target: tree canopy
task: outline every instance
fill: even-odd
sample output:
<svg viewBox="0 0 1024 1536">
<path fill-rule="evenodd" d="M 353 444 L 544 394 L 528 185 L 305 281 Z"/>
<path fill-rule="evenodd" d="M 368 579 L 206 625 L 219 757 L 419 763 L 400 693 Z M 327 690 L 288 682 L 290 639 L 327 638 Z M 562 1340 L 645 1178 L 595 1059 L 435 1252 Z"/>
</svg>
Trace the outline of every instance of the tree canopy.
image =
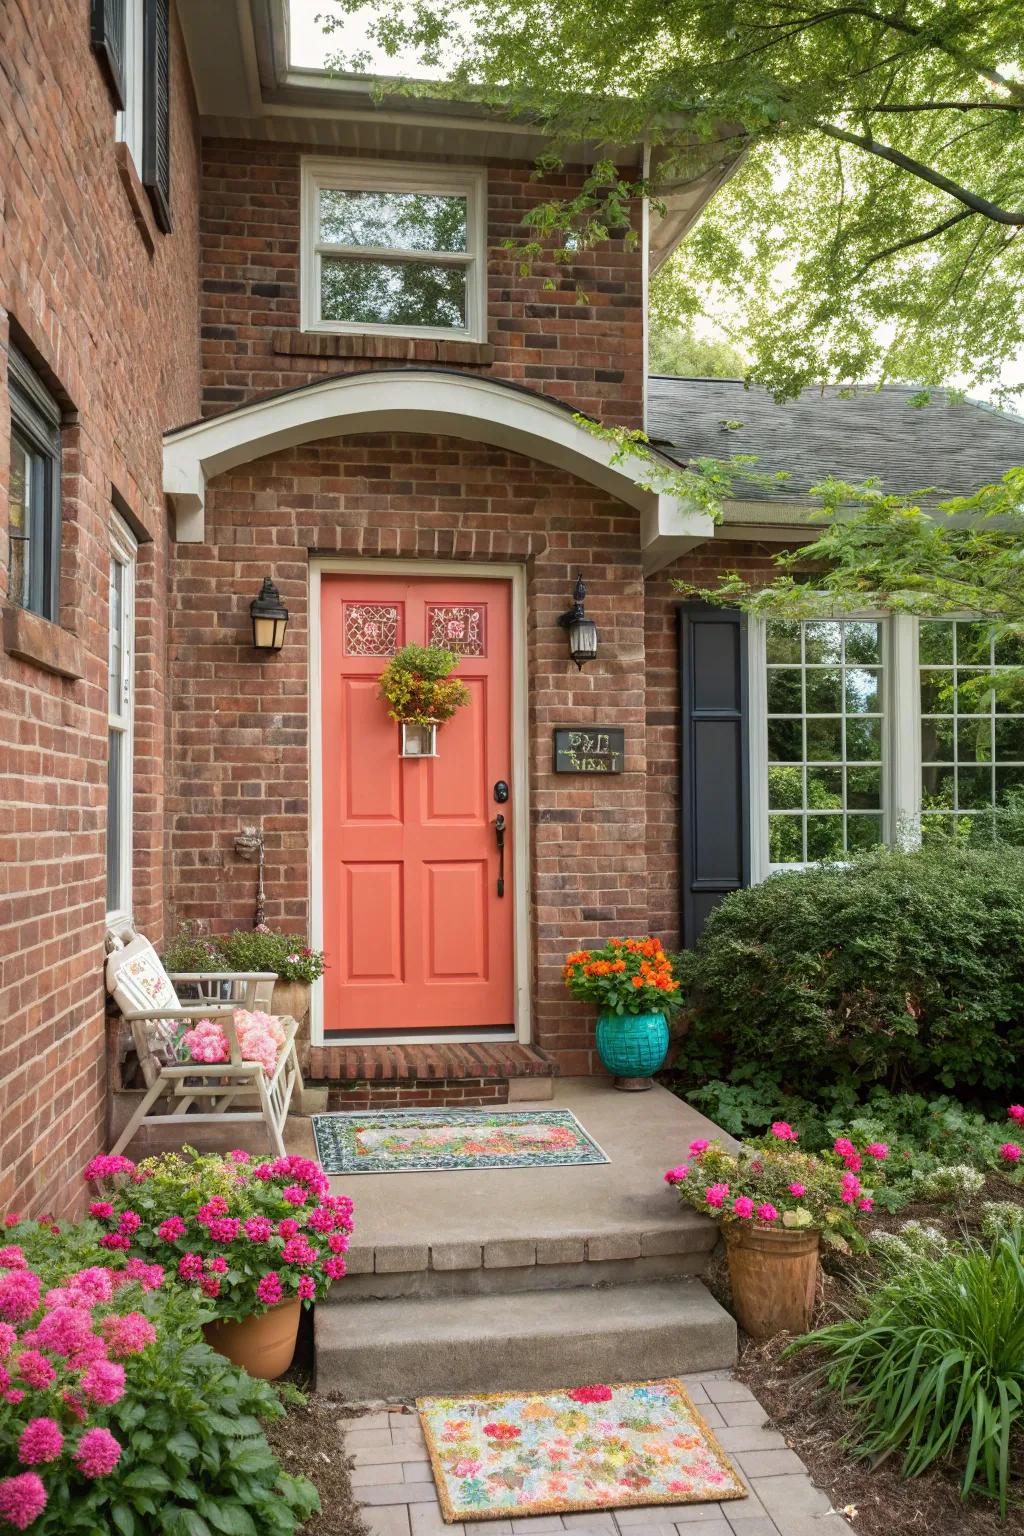
<svg viewBox="0 0 1024 1536">
<path fill-rule="evenodd" d="M 695 378 L 742 378 L 747 371 L 748 361 L 739 348 L 723 337 L 698 335 L 692 325 L 685 324 L 679 327 L 663 326 L 652 328 L 649 344 L 649 368 L 652 373 Z"/>
<path fill-rule="evenodd" d="M 739 159 L 737 169 L 659 277 L 653 297 L 655 320 L 669 327 L 707 310 L 710 296 L 731 309 L 752 361 L 751 375 L 783 397 L 815 383 L 890 378 L 936 385 L 957 376 L 998 396 L 1024 386 L 1013 363 L 1024 343 L 1024 39 L 1019 0 L 881 0 L 857 5 L 825 0 L 433 0 L 327 0 L 326 27 L 341 45 L 349 13 L 371 11 L 369 36 L 387 54 L 414 47 L 425 62 L 446 65 L 447 82 L 414 89 L 476 96 L 499 111 L 530 114 L 549 133 L 555 148 L 585 141 L 612 155 L 614 145 L 647 140 L 655 151 L 656 176 L 647 183 L 623 180 L 608 188 L 608 164 L 598 164 L 582 196 L 549 204 L 523 248 L 526 261 L 553 242 L 566 265 L 621 219 L 624 197 L 679 186 L 706 166 L 694 141 L 716 142 Z"/>
</svg>

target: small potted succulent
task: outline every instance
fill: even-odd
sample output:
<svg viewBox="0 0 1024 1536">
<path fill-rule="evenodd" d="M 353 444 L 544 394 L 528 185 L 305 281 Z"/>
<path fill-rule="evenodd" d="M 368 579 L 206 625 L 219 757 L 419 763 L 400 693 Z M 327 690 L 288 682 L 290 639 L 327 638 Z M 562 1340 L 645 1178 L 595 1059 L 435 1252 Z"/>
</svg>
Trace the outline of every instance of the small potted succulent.
<svg viewBox="0 0 1024 1536">
<path fill-rule="evenodd" d="M 99 1245 L 128 1258 L 159 1265 L 201 1296 L 211 1319 L 204 1326 L 208 1344 L 254 1376 L 273 1380 L 289 1368 L 293 1357 L 301 1307 L 325 1295 L 331 1284 L 345 1275 L 353 1202 L 330 1194 L 327 1178 L 315 1162 L 294 1156 L 258 1161 L 242 1150 L 204 1157 L 188 1146 L 181 1152 L 148 1159 L 137 1165 L 122 1156 L 97 1156 L 84 1171 L 99 1192 L 88 1211 L 105 1229 Z"/>
<path fill-rule="evenodd" d="M 437 727 L 470 702 L 469 691 L 463 682 L 451 675 L 460 661 L 457 655 L 438 646 L 421 646 L 409 643 L 397 651 L 379 677 L 379 696 L 388 707 L 389 714 L 401 727 L 401 756 L 406 757 L 432 757 L 437 755 Z"/>
<path fill-rule="evenodd" d="M 653 1074 L 663 1066 L 669 1043 L 668 1015 L 680 1005 L 680 983 L 675 977 L 673 963 L 656 938 L 613 938 L 598 950 L 579 949 L 568 956 L 562 972 L 572 997 L 597 1005 L 596 1044 L 601 1060 L 615 1078 L 615 1087 L 625 1091 L 639 1091 L 651 1088 Z"/>
<path fill-rule="evenodd" d="M 833 1150 L 810 1155 L 798 1149 L 798 1134 L 788 1123 L 779 1121 L 764 1138 L 752 1139 L 731 1153 L 717 1141 L 695 1140 L 689 1144 L 689 1161 L 665 1172 L 665 1181 L 676 1190 L 681 1202 L 717 1221 L 725 1243 L 735 1316 L 746 1332 L 759 1343 L 783 1331 L 800 1335 L 810 1326 L 817 1285 L 820 1242 L 847 1252 L 863 1245 L 857 1223 L 873 1208 L 873 1192 L 883 1180 L 888 1147 L 875 1141 L 858 1149 L 849 1137 L 836 1138 Z"/>
</svg>

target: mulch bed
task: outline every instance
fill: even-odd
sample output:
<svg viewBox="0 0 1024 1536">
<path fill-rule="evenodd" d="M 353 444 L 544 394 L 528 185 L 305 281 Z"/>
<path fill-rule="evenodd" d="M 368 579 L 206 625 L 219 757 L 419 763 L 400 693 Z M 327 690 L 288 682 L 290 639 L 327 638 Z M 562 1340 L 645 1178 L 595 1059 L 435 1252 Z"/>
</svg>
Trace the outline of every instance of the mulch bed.
<svg viewBox="0 0 1024 1536">
<path fill-rule="evenodd" d="M 736 1375 L 750 1387 L 769 1414 L 773 1425 L 806 1464 L 815 1483 L 827 1492 L 836 1510 L 857 1509 L 848 1516 L 853 1529 L 867 1536 L 1006 1536 L 1024 1531 L 1024 1502 L 1000 1521 L 997 1508 L 982 1496 L 961 1501 L 956 1467 L 944 1467 L 914 1479 L 903 1478 L 896 1457 L 872 1468 L 868 1462 L 854 1458 L 842 1444 L 851 1427 L 851 1418 L 836 1394 L 823 1385 L 808 1351 L 784 1360 L 785 1336 L 758 1347 L 744 1336 Z M 979 1205 L 986 1200 L 1009 1200 L 1024 1206 L 1024 1190 L 993 1174 L 979 1197 L 960 1211 L 932 1204 L 909 1205 L 892 1217 L 882 1212 L 873 1226 L 893 1230 L 911 1218 L 941 1229 L 949 1238 L 980 1234 Z M 813 1325 L 822 1326 L 847 1314 L 856 1300 L 849 1275 L 863 1264 L 823 1274 Z M 708 1278 L 719 1299 L 728 1305 L 728 1276 L 721 1259 Z M 1017 1498 L 1024 1501 L 1024 1445 L 1017 1441 Z"/>
<path fill-rule="evenodd" d="M 343 1420 L 355 1414 L 335 1402 L 311 1395 L 304 1406 L 288 1406 L 287 1416 L 266 1427 L 268 1439 L 289 1473 L 306 1475 L 319 1491 L 322 1509 L 302 1527 L 302 1536 L 370 1536 L 350 1483 L 348 1458 L 344 1450 L 341 1432 Z"/>
</svg>

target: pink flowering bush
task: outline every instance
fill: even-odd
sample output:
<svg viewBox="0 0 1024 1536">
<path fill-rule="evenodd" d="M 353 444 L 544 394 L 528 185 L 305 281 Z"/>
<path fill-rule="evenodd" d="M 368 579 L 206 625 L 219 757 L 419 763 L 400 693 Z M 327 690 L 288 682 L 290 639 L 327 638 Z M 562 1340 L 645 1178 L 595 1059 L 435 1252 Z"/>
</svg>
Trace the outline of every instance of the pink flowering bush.
<svg viewBox="0 0 1024 1536">
<path fill-rule="evenodd" d="M 179 1155 L 168 1155 L 97 1174 L 102 1206 L 110 1212 L 100 1218 L 102 1246 L 166 1268 L 176 1279 L 202 1297 L 209 1316 L 236 1320 L 295 1298 L 308 1305 L 346 1274 L 345 1256 L 352 1228 L 352 1202 L 347 1197 L 330 1195 L 328 1180 L 317 1163 L 297 1156 L 260 1160 L 242 1152 L 204 1157 L 188 1147 Z M 0 1319 L 4 1316 L 4 1290 L 0 1283 Z"/>
<path fill-rule="evenodd" d="M 863 1246 L 857 1222 L 873 1208 L 876 1189 L 884 1182 L 884 1167 L 889 1147 L 878 1140 L 858 1146 L 850 1137 L 837 1137 L 831 1150 L 811 1154 L 800 1149 L 798 1132 L 786 1122 L 776 1122 L 767 1136 L 743 1144 L 735 1154 L 727 1151 L 719 1142 L 695 1141 L 689 1145 L 689 1161 L 669 1170 L 664 1177 L 684 1203 L 726 1226 L 748 1223 L 766 1228 L 819 1231 L 824 1242 L 844 1250 Z"/>
<path fill-rule="evenodd" d="M 0 1329 L 0 1534 L 27 1531 L 33 1536 L 90 1536 L 101 1531 L 136 1536 L 158 1531 L 273 1531 L 292 1536 L 319 1505 L 313 1486 L 284 1472 L 269 1447 L 260 1422 L 282 1415 L 280 1399 L 266 1383 L 255 1381 L 205 1344 L 200 1327 L 207 1316 L 192 1291 L 174 1284 L 171 1269 L 99 1244 L 103 1226 L 119 1219 L 103 1213 L 62 1229 L 46 1219 L 9 1221 L 0 1253 L 0 1291 L 7 1303 Z M 134 1170 L 122 1160 L 104 1160 L 109 1177 L 131 1180 Z"/>
</svg>

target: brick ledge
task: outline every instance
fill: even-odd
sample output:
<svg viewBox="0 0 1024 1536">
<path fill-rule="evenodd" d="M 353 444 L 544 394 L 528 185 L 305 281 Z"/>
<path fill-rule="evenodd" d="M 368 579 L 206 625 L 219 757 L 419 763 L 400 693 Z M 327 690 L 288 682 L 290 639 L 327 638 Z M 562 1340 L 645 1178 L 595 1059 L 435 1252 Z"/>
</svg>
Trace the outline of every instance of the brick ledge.
<svg viewBox="0 0 1024 1536">
<path fill-rule="evenodd" d="M 376 1085 L 434 1081 L 452 1083 L 462 1079 L 482 1082 L 557 1075 L 557 1065 L 532 1047 L 513 1042 L 497 1043 L 398 1045 L 329 1045 L 310 1048 L 307 1081 L 369 1082 Z"/>
<path fill-rule="evenodd" d="M 84 677 L 84 654 L 82 642 L 78 636 L 56 624 L 11 603 L 2 608 L 2 641 L 4 650 L 17 659 L 72 682 Z"/>
<path fill-rule="evenodd" d="M 279 355 L 333 358 L 371 358 L 413 363 L 441 363 L 471 366 L 487 366 L 493 363 L 495 350 L 492 344 L 434 338 L 386 336 L 354 333 L 334 333 L 302 332 L 281 329 L 273 332 L 272 350 Z"/>
</svg>

